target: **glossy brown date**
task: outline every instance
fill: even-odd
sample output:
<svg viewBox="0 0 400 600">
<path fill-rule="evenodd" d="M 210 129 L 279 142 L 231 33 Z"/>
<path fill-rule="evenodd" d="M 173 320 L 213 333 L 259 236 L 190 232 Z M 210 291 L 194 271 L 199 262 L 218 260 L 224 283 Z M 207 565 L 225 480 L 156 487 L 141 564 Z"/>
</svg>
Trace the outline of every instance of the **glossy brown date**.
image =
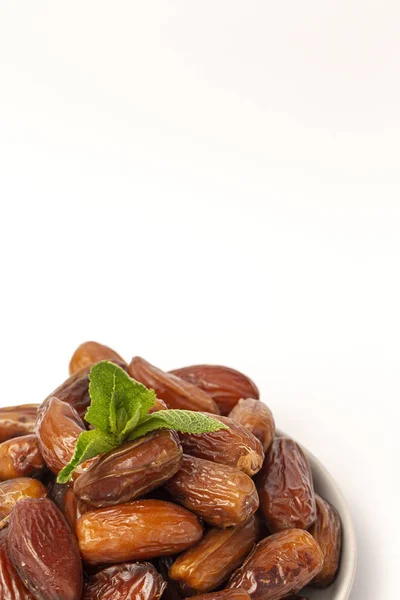
<svg viewBox="0 0 400 600">
<path fill-rule="evenodd" d="M 245 590 L 241 589 L 226 589 L 219 591 L 205 594 L 197 595 L 195 600 L 250 600 L 250 596 Z"/>
<path fill-rule="evenodd" d="M 319 587 L 328 587 L 334 580 L 338 569 L 341 549 L 341 524 L 339 515 L 335 508 L 316 494 L 317 518 L 315 522 L 309 530 L 311 534 L 320 546 L 324 556 L 324 561 L 323 568 L 310 584 Z"/>
<path fill-rule="evenodd" d="M 24 478 L 16 478 L 0 483 L 0 519 L 2 519 L 9 515 L 16 503 L 27 498 L 44 498 L 47 494 L 47 488 L 39 481 L 35 479 L 22 477 Z"/>
<path fill-rule="evenodd" d="M 185 550 L 197 542 L 202 536 L 202 527 L 196 516 L 183 508 L 168 502 L 157 500 L 140 500 L 129 503 L 88 512 L 79 518 L 76 525 L 77 536 L 82 556 L 87 562 L 100 564 L 124 562 L 139 559 L 148 559 L 154 557 L 179 553 Z"/>
<path fill-rule="evenodd" d="M 257 544 L 243 564 L 232 576 L 228 584 L 228 588 L 238 588 L 245 589 L 249 594 L 252 600 L 279 600 L 296 593 L 311 581 L 316 574 L 321 570 L 323 563 L 323 553 L 314 539 L 308 532 L 298 529 L 291 529 L 278 533 L 266 538 Z"/>
<path fill-rule="evenodd" d="M 241 398 L 229 414 L 230 418 L 250 431 L 262 444 L 264 451 L 268 449 L 275 435 L 275 422 L 271 411 L 265 404 L 252 398 Z"/>
<path fill-rule="evenodd" d="M 52 397 L 56 397 L 61 401 L 65 402 L 73 407 L 77 412 L 79 416 L 83 419 L 90 404 L 89 387 L 89 373 L 92 365 L 88 365 L 75 372 L 47 397 L 45 401 Z M 39 413 L 42 409 L 42 404 L 39 410 Z"/>
<path fill-rule="evenodd" d="M 22 582 L 9 557 L 7 549 L 7 540 L 8 530 L 4 528 L 0 533 L 0 600 L 35 600 L 32 595 Z"/>
<path fill-rule="evenodd" d="M 113 362 L 126 369 L 127 365 L 123 358 L 112 349 L 102 344 L 93 341 L 89 341 L 81 344 L 75 351 L 69 363 L 69 371 L 70 375 L 86 367 L 90 367 L 99 362 L 105 360 Z"/>
<path fill-rule="evenodd" d="M 243 374 L 238 371 L 224 366 L 216 365 L 194 365 L 188 367 L 172 370 L 171 373 L 179 377 L 203 390 L 212 397 L 217 404 L 222 415 L 227 415 L 241 398 L 259 398 L 259 391 L 253 381 Z"/>
<path fill-rule="evenodd" d="M 143 495 L 160 486 L 175 474 L 179 469 L 182 457 L 182 449 L 176 432 L 165 430 L 160 430 L 123 445 L 99 458 L 90 468 L 75 481 L 74 492 L 77 498 L 87 503 L 98 507 L 109 506 L 124 503 Z"/>
<path fill-rule="evenodd" d="M 39 405 L 35 404 L 27 404 L 23 405 L 10 407 L 0 408 L 0 443 L 10 439 L 32 433 L 34 429 L 37 412 Z"/>
<path fill-rule="evenodd" d="M 22 436 L 8 440 L 0 444 L 0 480 L 4 481 L 9 479 L 13 479 L 17 477 L 25 477 L 34 475 L 38 475 L 46 470 L 46 465 L 40 452 L 36 435 L 30 434 L 31 435 Z"/>
<path fill-rule="evenodd" d="M 184 454 L 181 467 L 177 474 L 166 483 L 165 487 L 175 501 L 181 504 L 201 517 L 208 523 L 220 527 L 227 527 L 237 525 L 246 521 L 254 514 L 260 504 L 255 486 L 251 478 L 241 471 L 232 467 L 211 462 Z"/>
<path fill-rule="evenodd" d="M 299 445 L 290 438 L 282 437 L 275 439 L 268 450 L 260 476 L 258 491 L 260 499 L 260 506 L 270 531 L 275 532 L 290 528 L 308 529 L 316 519 L 316 504 L 311 469 L 307 459 Z"/>
<path fill-rule="evenodd" d="M 170 373 L 162 371 L 140 357 L 134 357 L 131 362 L 128 368 L 129 375 L 136 380 L 142 383 L 147 387 L 155 390 L 157 396 L 163 400 L 169 408 L 193 410 L 209 412 L 215 414 L 219 414 L 219 409 L 214 401 L 208 394 L 198 387 Z"/>
<path fill-rule="evenodd" d="M 198 434 L 180 434 L 183 450 L 186 454 L 221 464 L 225 464 L 239 469 L 251 477 L 257 473 L 261 468 L 264 460 L 264 452 L 260 441 L 248 430 L 228 417 L 218 416 L 210 414 L 208 416 L 212 417 L 226 425 L 230 429 L 223 429 L 213 432 Z"/>
<path fill-rule="evenodd" d="M 150 600 L 158 600 L 161 596 L 167 584 L 151 563 L 126 563 L 108 567 L 91 576 L 85 585 L 84 592 L 82 600 Z"/>
<path fill-rule="evenodd" d="M 74 536 L 61 512 L 51 500 L 46 499 L 26 499 L 16 504 L 11 514 L 7 542 L 8 551 L 13 564 L 22 580 L 33 595 L 41 600 L 76 600 L 80 598 L 82 590 L 82 566 L 78 547 Z"/>
<path fill-rule="evenodd" d="M 169 575 L 171 579 L 179 581 L 183 590 L 187 589 L 205 593 L 216 589 L 228 579 L 231 574 L 244 560 L 258 539 L 259 527 L 257 519 L 253 516 L 247 523 L 235 527 L 223 529 L 211 528 L 197 544 L 179 556 L 169 569 Z"/>
</svg>

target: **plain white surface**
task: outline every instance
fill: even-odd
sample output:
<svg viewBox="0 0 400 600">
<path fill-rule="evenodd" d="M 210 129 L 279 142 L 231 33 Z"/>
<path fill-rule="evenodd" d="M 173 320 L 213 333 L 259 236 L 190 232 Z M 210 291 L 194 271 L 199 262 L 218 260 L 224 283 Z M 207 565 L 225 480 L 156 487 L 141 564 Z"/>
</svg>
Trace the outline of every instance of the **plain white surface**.
<svg viewBox="0 0 400 600">
<path fill-rule="evenodd" d="M 359 568 L 351 600 L 395 600 L 398 596 L 399 535 L 399 418 L 400 302 L 399 279 L 400 238 L 399 113 L 399 2 L 355 0 L 332 2 L 204 1 L 138 2 L 3 0 L 0 5 L 0 114 L 1 404 L 41 401 L 66 375 L 69 356 L 79 342 L 92 338 L 113 346 L 126 357 L 137 353 L 166 369 L 197 362 L 222 362 L 252 375 L 276 416 L 277 423 L 315 453 L 339 481 L 354 514 L 360 546 Z"/>
</svg>

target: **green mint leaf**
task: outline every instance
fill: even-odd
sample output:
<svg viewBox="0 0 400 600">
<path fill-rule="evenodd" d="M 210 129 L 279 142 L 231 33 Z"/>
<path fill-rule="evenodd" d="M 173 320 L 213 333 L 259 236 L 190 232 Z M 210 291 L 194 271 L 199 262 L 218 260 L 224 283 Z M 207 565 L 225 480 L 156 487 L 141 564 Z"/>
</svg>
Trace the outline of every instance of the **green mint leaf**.
<svg viewBox="0 0 400 600">
<path fill-rule="evenodd" d="M 165 428 L 172 429 L 184 433 L 197 434 L 216 431 L 222 429 L 229 429 L 226 425 L 212 418 L 195 411 L 173 409 L 169 410 L 164 410 L 148 415 L 141 420 L 136 428 L 133 430 L 128 439 L 133 440 L 146 434 L 154 430 Z"/>
<path fill-rule="evenodd" d="M 91 368 L 90 377 L 89 393 L 91 398 L 91 404 L 85 416 L 86 421 L 97 429 L 109 434 L 123 436 L 127 435 L 147 413 L 155 401 L 155 391 L 148 389 L 142 384 L 132 379 L 120 366 L 108 361 L 102 361 Z"/>
<path fill-rule="evenodd" d="M 99 430 L 91 430 L 82 432 L 78 438 L 73 456 L 69 463 L 60 471 L 57 478 L 57 482 L 62 484 L 67 482 L 71 479 L 73 471 L 82 463 L 89 459 L 112 450 L 118 446 L 120 442 L 115 436 L 110 436 Z"/>
</svg>

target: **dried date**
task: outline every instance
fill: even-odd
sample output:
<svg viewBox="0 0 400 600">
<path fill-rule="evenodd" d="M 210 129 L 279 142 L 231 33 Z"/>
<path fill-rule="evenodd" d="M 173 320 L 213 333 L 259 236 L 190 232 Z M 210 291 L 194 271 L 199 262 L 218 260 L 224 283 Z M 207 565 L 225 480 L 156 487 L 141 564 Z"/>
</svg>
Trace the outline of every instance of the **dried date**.
<svg viewBox="0 0 400 600">
<path fill-rule="evenodd" d="M 341 549 L 341 524 L 339 515 L 335 508 L 316 494 L 317 518 L 315 522 L 309 530 L 311 534 L 320 546 L 324 556 L 324 563 L 322 569 L 310 584 L 319 587 L 328 587 L 334 580 L 338 569 Z"/>
<path fill-rule="evenodd" d="M 16 503 L 27 498 L 44 498 L 47 494 L 47 488 L 39 481 L 35 479 L 22 477 L 24 478 L 16 478 L 0 483 L 0 519 L 7 517 L 11 512 Z"/>
<path fill-rule="evenodd" d="M 323 554 L 318 544 L 308 532 L 298 529 L 291 529 L 278 533 L 266 538 L 257 544 L 243 564 L 232 576 L 228 584 L 229 588 L 235 589 L 239 588 L 247 590 L 252 600 L 279 600 L 296 593 L 311 581 L 321 569 L 323 564 Z"/>
<path fill-rule="evenodd" d="M 196 516 L 183 508 L 168 502 L 157 500 L 140 500 L 129 503 L 107 508 L 103 508 L 87 512 L 78 519 L 76 526 L 77 536 L 82 556 L 87 562 L 100 564 L 124 562 L 139 559 L 149 559 L 154 557 L 174 554 L 182 552 L 197 542 L 202 536 L 202 527 Z"/>
<path fill-rule="evenodd" d="M 0 443 L 10 439 L 32 433 L 34 429 L 37 412 L 39 405 L 35 404 L 27 404 L 23 405 L 10 407 L 0 408 Z"/>
<path fill-rule="evenodd" d="M 205 594 L 197 595 L 195 600 L 250 600 L 250 596 L 245 590 L 241 589 L 226 589 L 219 591 Z"/>
<path fill-rule="evenodd" d="M 264 451 L 268 449 L 275 435 L 275 422 L 271 411 L 265 404 L 252 398 L 241 398 L 229 414 L 230 419 L 238 423 L 247 429 L 262 443 Z"/>
<path fill-rule="evenodd" d="M 74 536 L 61 512 L 50 499 L 27 499 L 17 503 L 11 514 L 7 542 L 8 551 L 15 568 L 26 586 L 37 599 L 44 600 L 76 600 L 81 597 L 82 587 L 82 566 L 78 547 Z"/>
<path fill-rule="evenodd" d="M 30 434 L 31 435 L 22 436 L 8 440 L 0 444 L 0 480 L 4 481 L 9 479 L 13 479 L 17 477 L 37 476 L 46 470 L 46 465 L 40 452 L 36 435 Z"/>
<path fill-rule="evenodd" d="M 99 362 L 105 360 L 113 362 L 126 369 L 127 365 L 123 358 L 112 349 L 100 343 L 89 341 L 81 344 L 75 351 L 69 363 L 69 371 L 70 375 L 86 367 L 90 367 Z"/>
<path fill-rule="evenodd" d="M 9 557 L 7 549 L 7 540 L 8 530 L 6 529 L 0 531 L 0 600 L 35 600 L 32 595 L 22 582 Z"/>
<path fill-rule="evenodd" d="M 237 525 L 246 521 L 254 514 L 260 504 L 255 486 L 251 478 L 236 468 L 211 462 L 184 454 L 181 467 L 177 474 L 166 483 L 165 487 L 173 499 L 201 517 L 208 523 L 220 527 L 227 527 Z"/>
<path fill-rule="evenodd" d="M 311 469 L 307 459 L 299 445 L 291 439 L 284 437 L 275 439 L 268 450 L 261 473 L 258 490 L 260 499 L 260 506 L 270 531 L 275 532 L 290 528 L 308 529 L 316 519 L 316 504 Z"/>
<path fill-rule="evenodd" d="M 151 563 L 126 563 L 108 567 L 91 576 L 85 585 L 84 594 L 82 600 L 158 600 L 161 596 L 167 584 Z"/>
<path fill-rule="evenodd" d="M 61 401 L 65 402 L 73 407 L 81 418 L 83 418 L 90 404 L 89 387 L 89 373 L 92 365 L 88 365 L 75 372 L 55 390 L 47 397 L 44 403 L 50 398 L 55 397 Z M 42 404 L 39 410 L 40 414 L 43 405 Z"/>
</svg>

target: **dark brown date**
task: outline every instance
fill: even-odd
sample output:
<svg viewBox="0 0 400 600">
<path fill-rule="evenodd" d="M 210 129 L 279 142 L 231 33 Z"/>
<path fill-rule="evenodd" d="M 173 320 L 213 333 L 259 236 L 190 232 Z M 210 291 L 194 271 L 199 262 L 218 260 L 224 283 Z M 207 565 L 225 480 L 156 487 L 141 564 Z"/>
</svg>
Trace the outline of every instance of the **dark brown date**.
<svg viewBox="0 0 400 600">
<path fill-rule="evenodd" d="M 251 478 L 241 471 L 232 467 L 211 462 L 184 454 L 181 467 L 177 474 L 166 483 L 165 487 L 175 500 L 204 519 L 207 523 L 220 527 L 227 527 L 237 525 L 246 521 L 254 514 L 260 504 L 255 486 Z"/>
<path fill-rule="evenodd" d="M 266 538 L 257 544 L 243 564 L 232 576 L 228 584 L 229 588 L 235 589 L 239 588 L 247 590 L 252 600 L 279 600 L 297 592 L 310 582 L 321 569 L 323 564 L 323 553 L 314 539 L 307 531 L 296 529 L 283 531 Z"/>
<path fill-rule="evenodd" d="M 15 568 L 26 586 L 37 599 L 44 600 L 76 600 L 80 598 L 82 590 L 82 565 L 76 540 L 61 512 L 50 499 L 26 499 L 16 504 L 11 514 L 7 542 L 8 551 Z"/>
<path fill-rule="evenodd" d="M 32 433 L 34 429 L 37 412 L 39 405 L 35 404 L 28 404 L 24 405 L 10 407 L 0 408 L 0 443 L 10 439 Z"/>
<path fill-rule="evenodd" d="M 202 536 L 202 527 L 196 516 L 183 508 L 168 502 L 157 500 L 140 500 L 129 503 L 88 512 L 79 518 L 76 525 L 77 536 L 82 556 L 87 562 L 100 564 L 124 562 L 139 559 L 149 559 L 154 557 L 174 554 L 182 552 L 197 542 Z"/>
<path fill-rule="evenodd" d="M 241 589 L 226 589 L 219 591 L 205 594 L 197 595 L 195 600 L 250 600 L 250 596 L 245 590 Z"/>
<path fill-rule="evenodd" d="M 10 479 L 27 476 L 38 475 L 46 470 L 46 465 L 40 452 L 36 435 L 30 434 L 31 435 L 22 436 L 8 440 L 0 444 L 0 480 L 4 481 Z"/>
<path fill-rule="evenodd" d="M 172 369 L 171 373 L 200 388 L 210 395 L 217 404 L 222 415 L 228 415 L 240 398 L 259 398 L 259 391 L 255 384 L 246 376 L 238 371 L 224 366 L 216 365 L 195 365 L 173 370 Z"/>
<path fill-rule="evenodd" d="M 260 506 L 270 531 L 275 532 L 290 528 L 308 529 L 316 519 L 316 504 L 311 469 L 307 459 L 299 445 L 291 439 L 285 437 L 275 438 L 267 453 L 260 476 L 258 492 L 260 499 Z"/>
<path fill-rule="evenodd" d="M 47 397 L 45 401 L 52 397 L 56 397 L 61 401 L 65 402 L 73 407 L 81 418 L 83 418 L 90 404 L 89 387 L 89 380 L 88 376 L 91 368 L 91 364 L 75 372 L 55 390 Z M 42 409 L 42 404 L 39 411 L 39 413 Z"/>
<path fill-rule="evenodd" d="M 4 528 L 0 533 L 0 600 L 34 600 L 34 598 L 22 582 L 9 557 L 7 549 L 7 540 L 8 530 Z"/>
<path fill-rule="evenodd" d="M 109 506 L 124 503 L 143 495 L 160 486 L 175 474 L 179 469 L 182 457 L 182 449 L 176 432 L 165 430 L 160 430 L 131 442 L 125 444 L 99 458 L 86 472 L 76 479 L 74 486 L 74 493 L 80 500 L 97 507 Z"/>
<path fill-rule="evenodd" d="M 180 434 L 183 450 L 186 454 L 214 462 L 231 466 L 239 469 L 251 477 L 257 473 L 261 468 L 264 460 L 264 453 L 261 442 L 249 431 L 241 425 L 226 417 L 209 414 L 208 416 L 212 417 L 229 427 L 229 429 L 223 429 L 213 432 L 198 434 Z"/>
<path fill-rule="evenodd" d="M 317 518 L 315 522 L 309 530 L 311 534 L 320 546 L 324 556 L 324 563 L 322 569 L 310 584 L 321 587 L 328 587 L 334 581 L 336 573 L 338 569 L 341 549 L 341 524 L 339 515 L 335 508 L 316 494 Z"/>
<path fill-rule="evenodd" d="M 268 449 L 275 435 L 275 422 L 271 411 L 265 404 L 252 398 L 241 398 L 228 416 L 234 421 L 240 424 L 247 429 L 262 443 L 264 451 Z"/>
<path fill-rule="evenodd" d="M 142 383 L 147 387 L 155 390 L 157 396 L 163 400 L 169 408 L 195 410 L 209 412 L 215 414 L 219 414 L 219 409 L 215 402 L 206 392 L 192 384 L 169 373 L 162 371 L 149 363 L 140 357 L 134 357 L 131 362 L 128 368 L 129 375 L 136 380 Z"/>
<path fill-rule="evenodd" d="M 15 504 L 20 501 L 26 498 L 44 498 L 47 494 L 47 489 L 39 480 L 23 477 L 25 478 L 16 478 L 0 483 L 0 520 L 10 514 Z"/>
<path fill-rule="evenodd" d="M 205 593 L 216 589 L 222 585 L 236 568 L 241 565 L 257 540 L 259 532 L 258 521 L 253 517 L 246 523 L 236 527 L 223 529 L 211 528 L 197 544 L 178 557 L 169 570 L 169 575 L 171 579 L 179 581 L 183 590 L 188 589 Z"/>
<path fill-rule="evenodd" d="M 93 341 L 89 341 L 81 344 L 75 351 L 69 363 L 69 371 L 70 375 L 86 367 L 90 367 L 99 362 L 105 360 L 113 362 L 126 369 L 127 368 L 127 364 L 122 357 L 109 347 Z"/>
<path fill-rule="evenodd" d="M 91 576 L 85 585 L 84 594 L 82 600 L 105 600 L 109 599 L 116 600 L 158 600 L 161 596 L 167 584 L 151 563 L 127 563 L 108 567 Z"/>
</svg>

